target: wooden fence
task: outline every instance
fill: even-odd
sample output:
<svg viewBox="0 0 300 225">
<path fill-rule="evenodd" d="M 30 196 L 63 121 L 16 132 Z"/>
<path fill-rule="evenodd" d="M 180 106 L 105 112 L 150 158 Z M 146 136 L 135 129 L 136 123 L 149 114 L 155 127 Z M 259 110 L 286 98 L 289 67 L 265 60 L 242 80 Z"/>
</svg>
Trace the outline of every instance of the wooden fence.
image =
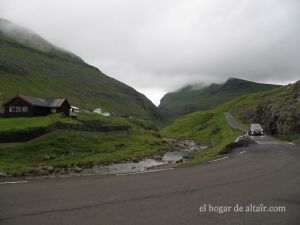
<svg viewBox="0 0 300 225">
<path fill-rule="evenodd" d="M 106 132 L 123 131 L 127 131 L 131 128 L 128 126 L 108 126 L 94 125 L 89 123 L 83 122 L 79 124 L 75 124 L 58 122 L 53 124 L 52 124 L 45 127 L 38 127 L 30 129 L 20 130 L 6 131 L 0 132 L 0 143 L 21 142 L 27 141 L 43 135 L 54 131 L 59 129 L 64 130 L 82 131 L 89 132 Z"/>
</svg>

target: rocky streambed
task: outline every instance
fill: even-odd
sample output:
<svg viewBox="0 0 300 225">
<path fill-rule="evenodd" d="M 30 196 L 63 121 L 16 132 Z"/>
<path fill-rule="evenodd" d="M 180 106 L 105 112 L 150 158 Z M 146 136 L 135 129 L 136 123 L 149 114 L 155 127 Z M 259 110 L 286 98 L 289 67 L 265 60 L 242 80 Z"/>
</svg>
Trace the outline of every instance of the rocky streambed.
<svg viewBox="0 0 300 225">
<path fill-rule="evenodd" d="M 169 167 L 175 164 L 183 162 L 192 157 L 196 153 L 203 150 L 207 149 L 209 146 L 201 144 L 195 141 L 187 139 L 165 139 L 170 142 L 171 142 L 173 147 L 170 150 L 159 155 L 155 155 L 151 157 L 148 157 L 136 162 L 131 162 L 117 163 L 105 166 L 96 166 L 88 169 L 84 169 L 81 174 L 122 174 L 143 172 L 160 168 L 165 167 Z"/>
<path fill-rule="evenodd" d="M 100 174 L 125 174 L 136 173 L 159 169 L 160 168 L 172 167 L 176 164 L 184 162 L 190 158 L 192 158 L 195 153 L 199 152 L 208 148 L 209 146 L 197 142 L 189 139 L 176 139 L 164 138 L 171 143 L 171 147 L 167 151 L 147 157 L 143 158 L 139 160 L 126 162 L 117 162 L 107 165 L 98 165 L 94 164 L 90 165 L 87 165 L 83 167 L 75 166 L 67 168 L 55 168 L 51 166 L 40 166 L 37 170 L 32 173 L 25 173 L 24 176 L 29 177 L 54 177 L 91 175 Z"/>
</svg>

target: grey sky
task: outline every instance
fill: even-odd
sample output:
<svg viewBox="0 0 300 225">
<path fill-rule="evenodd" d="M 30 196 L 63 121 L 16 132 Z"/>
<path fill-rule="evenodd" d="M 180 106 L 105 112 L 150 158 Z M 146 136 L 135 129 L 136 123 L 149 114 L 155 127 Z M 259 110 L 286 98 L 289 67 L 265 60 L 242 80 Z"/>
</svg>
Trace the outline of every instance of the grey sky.
<svg viewBox="0 0 300 225">
<path fill-rule="evenodd" d="M 287 83 L 300 79 L 300 0 L 294 0 L 150 0 L 18 0 L 0 0 L 0 17 L 4 18 L 33 30 L 52 43 L 68 50 L 78 55 L 89 63 L 96 66 L 105 73 L 133 87 L 144 94 L 157 104 L 164 93 L 174 90 L 188 84 L 199 83 L 221 82 L 230 77 L 238 77 L 256 81 L 275 83 Z"/>
</svg>

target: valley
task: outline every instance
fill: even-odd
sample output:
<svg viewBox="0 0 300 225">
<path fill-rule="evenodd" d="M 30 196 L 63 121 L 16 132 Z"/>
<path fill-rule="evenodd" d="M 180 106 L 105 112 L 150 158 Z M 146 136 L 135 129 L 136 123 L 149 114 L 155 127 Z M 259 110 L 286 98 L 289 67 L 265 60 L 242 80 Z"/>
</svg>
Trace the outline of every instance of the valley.
<svg viewBox="0 0 300 225">
<path fill-rule="evenodd" d="M 142 1 L 26 0 L 0 0 L 0 225 L 299 225 L 300 217 L 300 47 L 300 1 L 293 0 L 279 1 L 262 0 L 244 1 L 222 1 L 214 0 L 184 1 L 180 0 Z"/>
<path fill-rule="evenodd" d="M 245 130 L 249 130 L 249 124 L 254 122 L 261 123 L 267 133 L 290 142 L 298 143 L 300 130 L 299 109 L 300 90 L 298 82 L 285 86 L 258 83 L 237 78 L 230 78 L 223 83 L 215 83 L 202 87 L 196 84 L 192 84 L 174 92 L 166 94 L 161 100 L 161 104 L 157 107 L 147 98 L 130 87 L 106 75 L 96 68 L 87 64 L 79 57 L 74 54 L 53 45 L 38 35 L 6 20 L 0 19 L 0 103 L 3 103 L 18 93 L 41 98 L 65 97 L 79 112 L 73 117 L 67 117 L 57 114 L 42 117 L 22 118 L 0 118 L 0 140 L 10 137 L 13 141 L 13 137 L 30 135 L 41 131 L 41 136 L 25 142 L 0 144 L 0 171 L 10 176 L 40 176 L 52 174 L 80 173 L 86 169 L 124 163 L 133 163 L 132 167 L 140 166 L 135 164 L 147 159 L 161 157 L 167 152 L 173 152 L 185 148 L 178 143 L 185 140 L 193 142 L 200 146 L 205 146 L 205 150 L 197 151 L 186 159 L 174 160 L 174 167 L 189 166 L 198 164 L 218 157 L 226 146 L 231 144 L 240 135 L 240 131 L 231 128 L 224 116 L 224 112 L 231 112 L 238 122 Z M 61 129 L 49 132 L 43 132 L 47 127 L 59 123 L 69 127 L 92 127 L 105 127 L 106 131 L 91 132 Z M 111 132 L 115 127 L 127 127 L 125 131 Z M 109 112 L 103 116 L 97 112 Z M 158 166 L 162 161 L 149 166 Z M 6 26 L 13 27 L 8 32 Z"/>
</svg>

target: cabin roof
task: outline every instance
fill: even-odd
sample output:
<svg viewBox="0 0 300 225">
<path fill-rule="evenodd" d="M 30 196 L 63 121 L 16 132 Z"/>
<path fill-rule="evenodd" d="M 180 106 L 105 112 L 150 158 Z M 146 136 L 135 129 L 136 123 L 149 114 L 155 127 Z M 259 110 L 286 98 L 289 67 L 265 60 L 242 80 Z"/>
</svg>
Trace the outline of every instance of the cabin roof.
<svg viewBox="0 0 300 225">
<path fill-rule="evenodd" d="M 20 95 L 18 95 L 16 96 L 4 104 L 5 105 L 9 103 L 15 99 L 18 98 L 20 98 L 30 104 L 34 106 L 49 107 L 60 107 L 66 99 L 65 98 L 63 99 L 43 98 L 39 98 L 30 96 Z"/>
</svg>

